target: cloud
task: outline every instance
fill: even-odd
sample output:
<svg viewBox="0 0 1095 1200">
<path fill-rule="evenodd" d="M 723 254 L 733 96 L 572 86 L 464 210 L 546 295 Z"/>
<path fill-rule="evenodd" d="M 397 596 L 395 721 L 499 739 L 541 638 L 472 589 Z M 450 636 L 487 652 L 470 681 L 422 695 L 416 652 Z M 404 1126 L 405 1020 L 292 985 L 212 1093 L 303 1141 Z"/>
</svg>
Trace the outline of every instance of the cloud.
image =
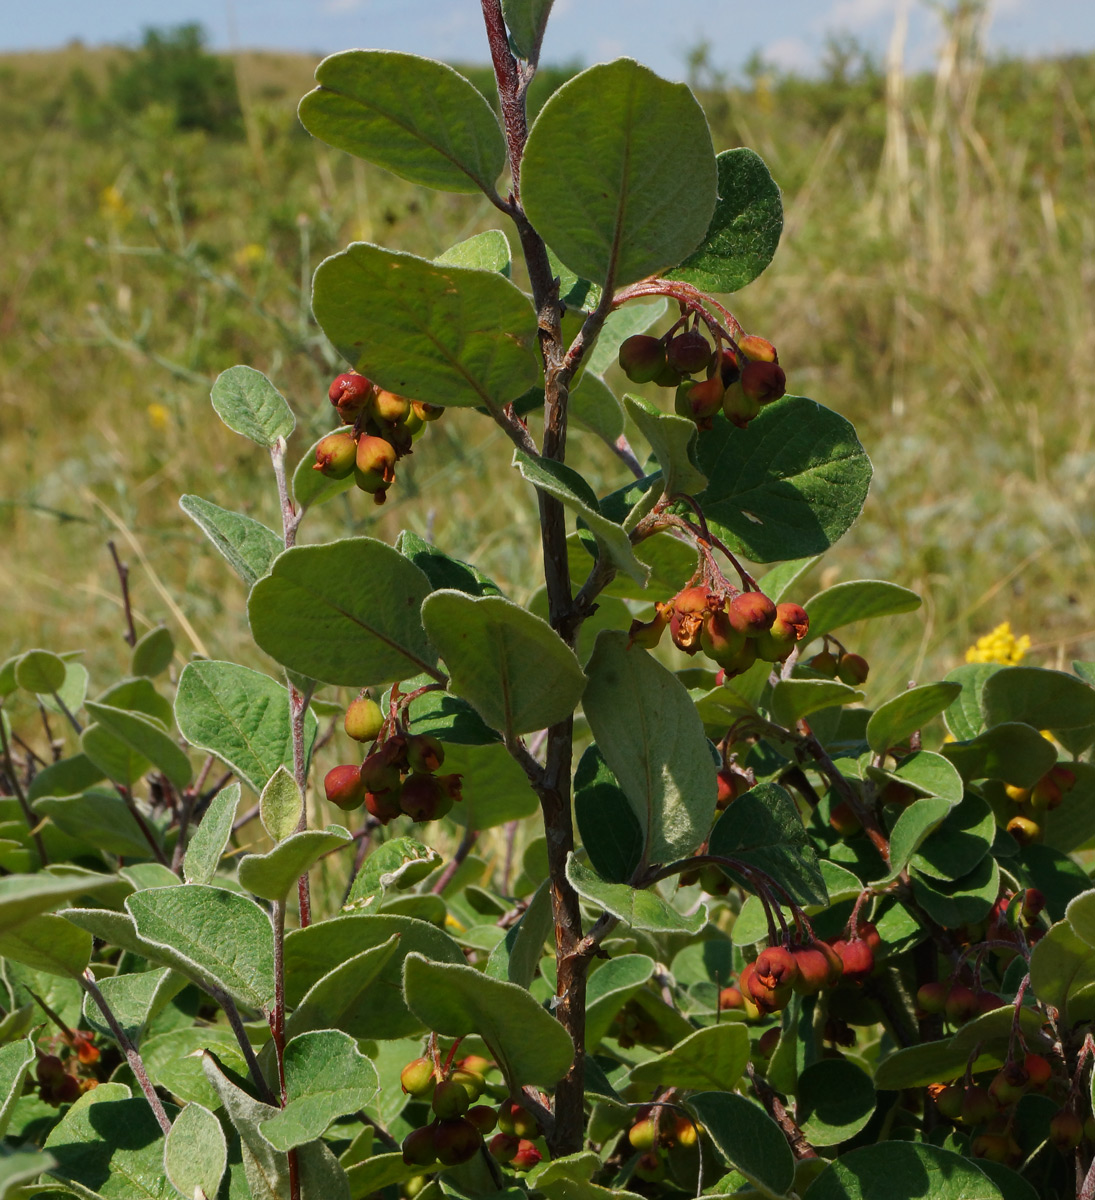
<svg viewBox="0 0 1095 1200">
<path fill-rule="evenodd" d="M 763 54 L 764 61 L 770 63 L 776 67 L 789 72 L 800 72 L 809 70 L 816 65 L 817 58 L 816 51 L 800 38 L 789 37 L 775 41 L 764 47 Z"/>
<path fill-rule="evenodd" d="M 897 9 L 897 0 L 836 0 L 825 14 L 814 21 L 814 27 L 819 29 L 836 28 L 855 30 L 865 25 L 874 23 L 885 17 L 895 16 Z"/>
<path fill-rule="evenodd" d="M 324 0 L 323 6 L 323 11 L 337 15 L 352 13 L 366 6 L 367 0 Z"/>
</svg>

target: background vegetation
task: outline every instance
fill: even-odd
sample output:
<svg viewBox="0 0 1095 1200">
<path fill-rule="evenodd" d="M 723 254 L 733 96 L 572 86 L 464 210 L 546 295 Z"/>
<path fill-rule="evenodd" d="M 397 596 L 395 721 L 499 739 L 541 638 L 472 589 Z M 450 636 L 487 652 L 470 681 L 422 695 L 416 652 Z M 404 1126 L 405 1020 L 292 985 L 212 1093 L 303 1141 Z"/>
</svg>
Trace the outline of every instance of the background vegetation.
<svg viewBox="0 0 1095 1200">
<path fill-rule="evenodd" d="M 304 56 L 246 54 L 231 62 L 205 54 L 198 29 L 150 33 L 139 51 L 66 51 L 0 58 L 0 289 L 0 570 L 9 654 L 34 645 L 86 650 L 89 668 L 124 669 L 120 601 L 106 540 L 130 560 L 139 621 L 169 623 L 183 648 L 266 667 L 244 633 L 244 592 L 176 503 L 188 491 L 277 524 L 268 474 L 242 441 L 207 418 L 209 384 L 223 368 L 242 361 L 265 371 L 305 413 L 291 448 L 294 459 L 331 423 L 325 388 L 338 365 L 309 317 L 308 282 L 319 260 L 357 238 L 433 253 L 498 221 L 483 199 L 422 192 L 308 138 L 294 117 L 315 63 Z M 933 74 L 912 77 L 868 61 L 851 45 L 833 45 L 823 79 L 808 82 L 754 65 L 745 81 L 729 86 L 699 50 L 691 64 L 718 149 L 749 144 L 763 156 L 783 189 L 787 222 L 775 269 L 751 287 L 736 315 L 778 345 L 791 390 L 812 396 L 852 419 L 877 468 L 864 518 L 816 570 L 817 582 L 877 575 L 916 589 L 927 600 L 923 612 L 865 629 L 853 647 L 878 662 L 870 687 L 938 677 L 978 634 L 1006 619 L 1033 638 L 1032 659 L 1049 667 L 1095 656 L 1093 528 L 1095 331 L 1093 316 L 1095 58 L 987 63 L 969 22 L 955 19 Z M 535 509 L 516 475 L 486 475 L 484 454 L 509 459 L 491 425 L 454 410 L 421 443 L 382 510 L 349 493 L 310 518 L 307 538 L 411 528 L 475 562 L 522 600 L 531 577 Z M 574 465 L 609 488 L 624 477 L 611 453 L 585 438 Z M 538 79 L 545 92 L 567 72 Z M 489 91 L 486 69 L 472 77 Z"/>
</svg>

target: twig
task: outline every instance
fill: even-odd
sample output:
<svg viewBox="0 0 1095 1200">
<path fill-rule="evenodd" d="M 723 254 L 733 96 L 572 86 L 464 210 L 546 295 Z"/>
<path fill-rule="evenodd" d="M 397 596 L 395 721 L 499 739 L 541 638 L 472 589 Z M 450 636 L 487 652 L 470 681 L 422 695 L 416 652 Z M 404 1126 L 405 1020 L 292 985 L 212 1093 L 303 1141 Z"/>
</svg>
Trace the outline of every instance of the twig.
<svg viewBox="0 0 1095 1200">
<path fill-rule="evenodd" d="M 108 540 L 107 545 L 113 559 L 120 584 L 127 629 L 122 636 L 131 649 L 136 645 L 138 639 L 135 627 L 128 582 L 129 576 L 129 570 L 128 565 L 122 562 L 118 554 L 113 540 Z"/>
<path fill-rule="evenodd" d="M 0 699 L 0 747 L 2 747 L 4 769 L 22 811 L 39 857 L 41 867 L 48 865 L 48 860 L 40 833 L 36 832 L 38 823 L 21 785 L 10 750 L 3 714 L 3 701 Z"/>
<path fill-rule="evenodd" d="M 160 864 L 170 869 L 170 865 L 163 851 L 138 808 L 130 790 L 115 783 L 115 789 L 122 799 L 151 849 L 154 856 Z"/>
<path fill-rule="evenodd" d="M 432 887 L 431 892 L 436 895 L 441 895 L 469 854 L 479 835 L 477 831 L 468 826 L 462 839 L 451 861 L 446 865 Z"/>
<path fill-rule="evenodd" d="M 246 1063 L 261 1100 L 272 1107 L 279 1107 L 278 1103 L 262 1072 L 252 1046 L 247 1036 L 241 1016 L 233 999 L 223 990 L 207 983 L 204 988 L 216 1002 L 220 1004 L 236 1037 Z"/>
<path fill-rule="evenodd" d="M 783 1105 L 779 1097 L 764 1078 L 757 1073 L 753 1063 L 749 1062 L 746 1066 L 746 1073 L 759 1099 L 783 1132 L 797 1160 L 817 1158 L 817 1152 L 811 1145 L 802 1131 Z"/>
<path fill-rule="evenodd" d="M 150 1080 L 139 1052 L 121 1026 L 97 985 L 89 967 L 79 978 L 80 984 L 96 1003 L 124 1054 L 165 1136 L 170 1133 L 172 1126 L 161 1101 Z"/>
</svg>

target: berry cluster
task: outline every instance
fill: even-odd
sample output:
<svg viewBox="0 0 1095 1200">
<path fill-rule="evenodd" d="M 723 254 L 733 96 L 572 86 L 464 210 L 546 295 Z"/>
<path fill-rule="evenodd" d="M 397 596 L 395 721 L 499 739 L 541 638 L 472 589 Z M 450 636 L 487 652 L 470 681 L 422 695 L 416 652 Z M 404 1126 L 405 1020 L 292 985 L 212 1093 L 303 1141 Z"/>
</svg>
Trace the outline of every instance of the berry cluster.
<svg viewBox="0 0 1095 1200">
<path fill-rule="evenodd" d="M 326 799 L 347 812 L 364 805 L 370 814 L 384 826 L 399 815 L 407 815 L 415 822 L 428 822 L 445 816 L 462 796 L 460 774 L 436 775 L 436 770 L 444 762 L 444 750 L 439 740 L 427 734 L 414 735 L 400 729 L 379 743 L 360 765 L 348 764 L 335 766 L 324 776 Z M 358 740 L 368 740 L 356 734 L 373 729 L 371 706 L 376 707 L 374 701 L 360 700 L 350 706 L 346 719 L 347 731 Z"/>
<path fill-rule="evenodd" d="M 721 410 L 730 421 L 742 429 L 759 414 L 763 406 L 785 395 L 786 378 L 775 349 L 766 339 L 753 335 L 743 336 L 736 345 L 712 347 L 698 327 L 698 319 L 692 328 L 677 332 L 680 322 L 660 338 L 649 335 L 635 335 L 624 340 L 619 349 L 619 364 L 631 381 L 675 388 L 675 413 L 693 420 L 701 431 L 712 429 L 714 415 Z"/>
<path fill-rule="evenodd" d="M 723 988 L 719 996 L 719 1010 L 742 1009 L 750 1016 L 771 1014 L 785 1007 L 793 994 L 810 995 L 841 982 L 860 983 L 872 974 L 875 964 L 875 954 L 881 944 L 876 928 L 871 922 L 860 922 L 849 939 L 818 940 L 768 947 L 741 971 L 737 985 Z"/>
<path fill-rule="evenodd" d="M 518 1171 L 526 1171 L 542 1160 L 542 1154 L 530 1139 L 539 1137 L 539 1129 L 533 1116 L 511 1098 L 504 1099 L 497 1108 L 477 1102 L 487 1089 L 486 1073 L 491 1067 L 489 1060 L 473 1055 L 445 1067 L 427 1057 L 418 1058 L 407 1064 L 401 1073 L 401 1083 L 404 1093 L 429 1104 L 434 1115 L 432 1121 L 408 1133 L 401 1146 L 404 1162 L 409 1166 L 428 1168 L 439 1163 L 443 1166 L 454 1166 L 471 1160 L 484 1145 L 484 1137 L 498 1128 L 499 1132 L 490 1140 L 489 1149 L 494 1158 Z"/>
<path fill-rule="evenodd" d="M 85 1031 L 70 1031 L 64 1039 L 71 1047 L 72 1053 L 63 1058 L 56 1054 L 37 1052 L 35 1076 L 39 1099 L 55 1108 L 74 1102 L 85 1092 L 98 1086 L 98 1079 L 79 1073 L 81 1067 L 89 1067 L 99 1061 L 100 1052 L 94 1043 L 94 1035 Z"/>
<path fill-rule="evenodd" d="M 647 1182 L 657 1182 L 664 1178 L 666 1172 L 665 1154 L 679 1148 L 687 1150 L 695 1146 L 698 1139 L 698 1129 L 695 1123 L 685 1117 L 673 1115 L 664 1105 L 647 1105 L 637 1109 L 636 1120 L 627 1131 L 628 1142 L 640 1155 L 634 1171 L 636 1177 Z"/>
<path fill-rule="evenodd" d="M 858 686 L 867 680 L 869 673 L 869 665 L 866 659 L 857 654 L 848 652 L 833 638 L 826 636 L 824 649 L 807 661 L 806 665 L 819 674 L 831 679 L 837 679 L 850 686 Z"/>
<path fill-rule="evenodd" d="M 653 649 L 668 626 L 674 645 L 691 656 L 701 651 L 720 666 L 725 680 L 746 671 L 758 660 L 777 662 L 785 660 L 808 631 L 809 622 L 805 609 L 794 603 L 776 604 L 760 591 L 723 593 L 706 586 L 688 586 L 669 601 L 656 603 L 654 618 L 648 622 L 634 621 L 629 631 L 630 643 Z"/>
<path fill-rule="evenodd" d="M 1006 795 L 1019 806 L 1019 813 L 1008 821 L 1006 829 L 1022 846 L 1041 840 L 1043 830 L 1040 822 L 1046 812 L 1053 811 L 1062 803 L 1064 796 L 1074 788 L 1076 783 L 1076 774 L 1062 764 L 1056 764 L 1030 788 L 1007 785 L 1005 789 Z"/>
<path fill-rule="evenodd" d="M 399 458 L 411 453 L 411 442 L 423 431 L 426 423 L 438 419 L 444 411 L 443 407 L 403 397 L 379 388 L 363 375 L 347 372 L 335 379 L 329 388 L 329 397 L 344 424 L 352 428 L 334 432 L 317 443 L 314 469 L 333 479 L 346 479 L 352 474 L 357 488 L 373 495 L 375 503 L 382 504 L 395 477 L 395 465 Z"/>
</svg>

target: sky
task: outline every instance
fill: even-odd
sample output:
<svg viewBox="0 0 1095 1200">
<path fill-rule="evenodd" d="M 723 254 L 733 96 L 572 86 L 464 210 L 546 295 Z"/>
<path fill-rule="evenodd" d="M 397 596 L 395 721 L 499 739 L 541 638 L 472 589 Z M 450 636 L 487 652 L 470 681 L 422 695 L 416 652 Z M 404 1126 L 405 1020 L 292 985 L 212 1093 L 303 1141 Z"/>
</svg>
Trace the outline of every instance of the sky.
<svg viewBox="0 0 1095 1200">
<path fill-rule="evenodd" d="M 594 62 L 622 55 L 633 56 L 669 78 L 683 78 L 687 52 L 706 40 L 712 64 L 735 78 L 755 51 L 781 68 L 809 73 L 818 68 L 829 35 L 850 33 L 883 59 L 901 9 L 909 11 L 904 60 L 911 70 L 932 64 L 940 28 L 929 0 L 768 0 L 760 4 L 736 0 L 702 0 L 686 5 L 666 0 L 556 0 L 542 54 L 542 62 Z M 34 0 L 0 0 L 0 52 L 52 48 L 77 38 L 89 44 L 138 42 L 142 28 L 198 21 L 207 29 L 213 49 L 254 48 L 326 53 L 353 47 L 398 49 L 457 62 L 486 62 L 482 20 L 478 0 Z M 1095 3 L 1091 0 L 995 0 L 988 38 L 991 53 L 1036 55 L 1095 50 Z"/>
</svg>

